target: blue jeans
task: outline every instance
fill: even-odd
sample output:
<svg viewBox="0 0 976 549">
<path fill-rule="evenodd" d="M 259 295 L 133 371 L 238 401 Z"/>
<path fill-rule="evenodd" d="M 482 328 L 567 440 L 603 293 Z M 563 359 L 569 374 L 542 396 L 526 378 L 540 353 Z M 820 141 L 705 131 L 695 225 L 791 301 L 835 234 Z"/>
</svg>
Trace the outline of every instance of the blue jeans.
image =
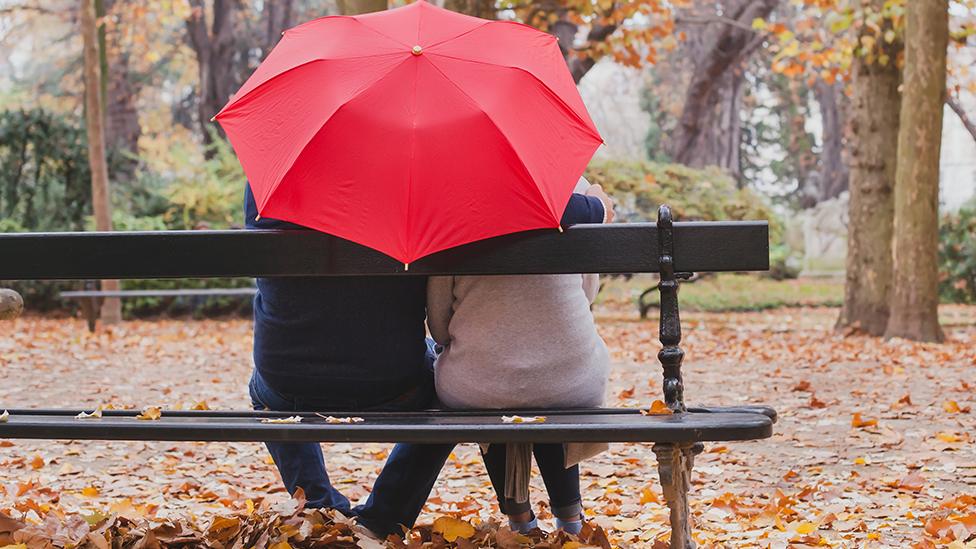
<svg viewBox="0 0 976 549">
<path fill-rule="evenodd" d="M 321 444 L 314 442 L 268 442 L 266 445 L 289 493 L 294 494 L 299 486 L 304 490 L 308 508 L 332 508 L 348 516 L 358 515 L 360 523 L 380 535 L 403 534 L 400 525 L 412 527 L 420 513 L 443 465 L 453 450 L 454 445 L 440 444 L 396 444 L 376 482 L 367 502 L 353 510 L 347 498 L 332 486 L 326 469 Z M 348 407 L 343 402 L 322 402 L 285 394 L 268 386 L 255 370 L 248 385 L 254 409 L 280 411 L 344 410 Z M 413 391 L 390 403 L 369 410 L 413 410 L 427 408 L 433 401 L 432 377 L 422 391 Z M 432 342 L 428 341 L 428 369 L 432 371 L 434 356 Z M 349 398 L 357 398 L 361 395 L 351 394 Z"/>
</svg>

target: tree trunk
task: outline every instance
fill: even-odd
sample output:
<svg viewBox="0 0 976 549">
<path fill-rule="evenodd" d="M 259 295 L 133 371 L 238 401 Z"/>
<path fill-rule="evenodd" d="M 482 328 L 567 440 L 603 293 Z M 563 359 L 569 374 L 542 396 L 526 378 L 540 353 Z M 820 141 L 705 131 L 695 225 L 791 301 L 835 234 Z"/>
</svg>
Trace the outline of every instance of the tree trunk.
<svg viewBox="0 0 976 549">
<path fill-rule="evenodd" d="M 81 9 L 81 22 L 84 50 L 84 61 L 86 116 L 89 158 L 92 181 L 92 200 L 96 223 L 96 230 L 107 231 L 112 230 L 110 197 L 105 149 L 104 126 L 104 117 L 102 108 L 99 52 L 95 8 L 92 0 L 84 0 Z M 107 324 L 121 322 L 121 307 L 119 298 L 105 299 L 101 313 L 102 321 Z M 105 280 L 102 289 L 111 290 L 118 290 L 118 281 Z"/>
<path fill-rule="evenodd" d="M 854 65 L 849 127 L 849 144 L 850 194 L 845 296 L 837 328 L 857 328 L 877 337 L 883 334 L 888 322 L 892 264 L 891 245 L 893 227 L 895 170 L 898 153 L 898 135 L 901 100 L 899 92 L 900 72 L 893 62 L 883 66 L 857 58 Z M 893 50 L 891 59 L 897 58 Z"/>
<path fill-rule="evenodd" d="M 344 15 L 355 15 L 385 10 L 388 6 L 387 0 L 336 0 L 340 11 Z"/>
<path fill-rule="evenodd" d="M 701 28 L 703 38 L 694 59 L 694 68 L 685 96 L 684 107 L 670 141 L 669 152 L 673 161 L 693 166 L 720 165 L 734 174 L 739 175 L 740 117 L 738 108 L 741 92 L 743 63 L 761 42 L 754 31 L 749 30 L 753 19 L 769 17 L 779 0 L 724 0 L 722 16 L 739 23 L 715 22 Z"/>
<path fill-rule="evenodd" d="M 222 136 L 222 130 L 210 120 L 225 105 L 231 96 L 242 84 L 236 74 L 234 59 L 235 53 L 234 30 L 239 8 L 237 0 L 213 0 L 212 22 L 209 29 L 207 23 L 208 19 L 204 0 L 190 0 L 191 13 L 186 22 L 190 44 L 196 54 L 200 84 L 197 108 L 198 119 L 205 144 L 211 144 L 213 131 Z"/>
<path fill-rule="evenodd" d="M 944 336 L 938 321 L 938 193 L 943 114 L 946 92 L 948 31 L 948 0 L 919 0 L 906 3 L 905 74 L 898 146 L 899 150 L 896 175 L 893 258 L 893 297 L 885 337 L 902 337 L 919 341 L 942 341 Z"/>
<path fill-rule="evenodd" d="M 293 0 L 284 0 L 277 2 L 271 2 L 267 3 L 264 9 L 264 14 L 266 26 L 266 32 L 265 41 L 262 51 L 262 59 L 267 57 L 271 50 L 277 43 L 280 39 L 283 32 L 292 26 L 293 22 Z"/>
<path fill-rule="evenodd" d="M 849 188 L 849 171 L 843 155 L 845 145 L 844 130 L 846 120 L 846 100 L 841 83 L 829 84 L 819 78 L 814 86 L 814 93 L 820 108 L 822 123 L 822 149 L 819 160 L 820 183 L 817 195 L 817 202 L 834 199 Z"/>
<path fill-rule="evenodd" d="M 494 0 L 444 0 L 444 8 L 461 13 L 487 19 L 497 19 L 497 13 Z"/>
</svg>

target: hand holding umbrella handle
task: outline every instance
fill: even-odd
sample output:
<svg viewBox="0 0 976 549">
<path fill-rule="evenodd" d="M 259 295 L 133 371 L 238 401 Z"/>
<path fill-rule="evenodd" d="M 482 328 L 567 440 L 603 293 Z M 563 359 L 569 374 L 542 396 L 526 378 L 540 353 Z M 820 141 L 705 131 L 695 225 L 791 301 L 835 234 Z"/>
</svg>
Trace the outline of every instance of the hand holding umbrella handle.
<svg viewBox="0 0 976 549">
<path fill-rule="evenodd" d="M 604 223 L 610 223 L 614 220 L 615 216 L 614 206 L 612 198 L 605 192 L 600 184 L 591 184 L 584 194 L 589 196 L 593 196 L 599 199 L 603 203 L 604 209 Z"/>
</svg>

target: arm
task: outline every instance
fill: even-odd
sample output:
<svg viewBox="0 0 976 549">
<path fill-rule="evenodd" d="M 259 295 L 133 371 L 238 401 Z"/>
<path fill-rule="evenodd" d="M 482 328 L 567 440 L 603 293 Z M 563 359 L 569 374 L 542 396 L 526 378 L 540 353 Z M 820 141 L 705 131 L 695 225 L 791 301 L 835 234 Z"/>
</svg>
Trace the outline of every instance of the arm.
<svg viewBox="0 0 976 549">
<path fill-rule="evenodd" d="M 432 276 L 428 278 L 427 295 L 427 325 L 431 336 L 437 344 L 445 346 L 450 344 L 449 326 L 453 312 L 453 290 L 454 276 Z"/>
<path fill-rule="evenodd" d="M 245 183 L 244 214 L 245 227 L 248 229 L 304 229 L 304 227 L 290 223 L 267 218 L 257 219 L 258 212 L 255 199 L 251 190 L 249 183 Z"/>
<path fill-rule="evenodd" d="M 600 288 L 599 275 L 597 274 L 582 274 L 582 284 L 584 292 L 590 304 L 592 305 L 596 298 Z"/>
<path fill-rule="evenodd" d="M 601 200 L 594 196 L 589 196 L 577 193 L 573 193 L 570 198 L 562 217 L 561 224 L 565 227 L 583 223 L 603 223 L 604 219 L 604 206 Z"/>
</svg>

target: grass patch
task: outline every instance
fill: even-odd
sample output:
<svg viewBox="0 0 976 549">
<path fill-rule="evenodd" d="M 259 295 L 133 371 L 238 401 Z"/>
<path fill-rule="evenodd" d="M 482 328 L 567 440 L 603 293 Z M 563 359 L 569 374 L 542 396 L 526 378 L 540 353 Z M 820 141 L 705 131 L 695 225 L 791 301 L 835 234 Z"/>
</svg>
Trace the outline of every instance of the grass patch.
<svg viewBox="0 0 976 549">
<path fill-rule="evenodd" d="M 841 306 L 843 298 L 843 279 L 811 279 L 775 280 L 754 275 L 724 273 L 704 277 L 692 283 L 682 284 L 678 299 L 682 310 L 717 312 L 730 311 L 753 311 L 784 307 L 813 306 Z M 605 303 L 622 305 L 629 304 L 636 310 L 637 299 L 641 292 L 657 283 L 657 277 L 653 275 L 635 275 L 631 280 L 604 278 L 605 285 L 600 300 Z M 648 301 L 657 305 L 660 296 L 655 291 Z"/>
</svg>

